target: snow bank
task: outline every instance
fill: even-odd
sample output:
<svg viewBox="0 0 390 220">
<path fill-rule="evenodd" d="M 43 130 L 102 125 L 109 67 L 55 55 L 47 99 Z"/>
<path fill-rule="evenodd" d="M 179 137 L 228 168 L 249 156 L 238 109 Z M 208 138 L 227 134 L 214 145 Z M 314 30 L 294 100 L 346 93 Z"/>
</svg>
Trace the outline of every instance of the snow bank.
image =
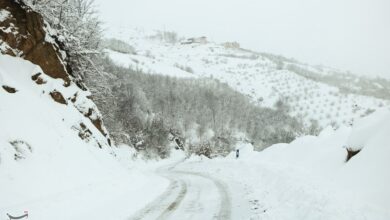
<svg viewBox="0 0 390 220">
<path fill-rule="evenodd" d="M 375 139 L 377 135 L 383 135 L 382 133 L 387 131 L 387 134 L 390 134 L 390 128 L 389 130 L 390 123 L 390 119 L 386 110 L 381 110 L 374 114 L 361 119 L 357 121 L 353 129 L 352 133 L 347 142 L 347 147 L 355 150 L 359 150 L 367 146 L 372 139 Z"/>
<path fill-rule="evenodd" d="M 369 116 L 357 121 L 352 128 L 342 127 L 336 131 L 331 128 L 324 129 L 319 136 L 309 136 L 301 137 L 289 144 L 277 144 L 270 147 L 261 152 L 251 152 L 251 148 L 247 146 L 242 146 L 242 156 L 235 160 L 233 152 L 229 157 L 206 161 L 193 158 L 181 166 L 181 169 L 188 169 L 199 172 L 206 172 L 228 183 L 231 192 L 240 194 L 253 204 L 253 219 L 390 219 L 390 173 L 388 169 L 390 165 L 390 112 L 386 110 L 376 112 Z M 346 163 L 347 152 L 346 148 L 351 146 L 358 147 L 362 150 Z"/>
<path fill-rule="evenodd" d="M 339 183 L 351 189 L 349 190 L 354 193 L 358 191 L 360 196 L 365 198 L 366 200 L 375 202 L 378 206 L 387 205 L 383 207 L 390 211 L 390 174 L 389 170 L 390 164 L 390 113 L 387 111 L 380 111 L 359 121 L 353 128 L 346 145 L 348 147 L 358 147 L 362 150 L 348 162 L 341 170 L 338 176 Z"/>
</svg>

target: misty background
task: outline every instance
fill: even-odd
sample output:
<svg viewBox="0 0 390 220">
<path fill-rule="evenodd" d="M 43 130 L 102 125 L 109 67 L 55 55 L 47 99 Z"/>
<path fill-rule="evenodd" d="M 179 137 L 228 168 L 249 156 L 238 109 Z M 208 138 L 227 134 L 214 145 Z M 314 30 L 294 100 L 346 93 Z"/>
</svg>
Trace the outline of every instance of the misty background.
<svg viewBox="0 0 390 220">
<path fill-rule="evenodd" d="M 369 76 L 379 76 L 390 78 L 390 64 L 387 59 L 390 55 L 390 12 L 390 2 L 386 0 L 330 0 L 326 1 L 314 0 L 275 0 L 271 1 L 263 0 L 196 0 L 167 0 L 163 1 L 155 0 L 113 0 L 109 1 L 95 0 L 108 32 L 117 28 L 129 26 L 149 29 L 172 30 L 186 36 L 207 36 L 210 40 L 219 41 L 237 41 L 245 48 L 263 52 L 278 54 L 312 64 L 319 64 L 350 71 L 354 73 Z"/>
</svg>

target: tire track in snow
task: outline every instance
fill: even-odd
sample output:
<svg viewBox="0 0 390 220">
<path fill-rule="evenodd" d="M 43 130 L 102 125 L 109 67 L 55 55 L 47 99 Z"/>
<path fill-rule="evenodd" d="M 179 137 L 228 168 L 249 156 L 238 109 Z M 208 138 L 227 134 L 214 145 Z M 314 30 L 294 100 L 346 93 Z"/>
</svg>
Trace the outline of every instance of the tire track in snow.
<svg viewBox="0 0 390 220">
<path fill-rule="evenodd" d="M 205 174 L 195 172 L 179 171 L 174 171 L 172 166 L 167 169 L 161 176 L 168 179 L 170 183 L 166 191 L 159 196 L 145 207 L 137 212 L 133 217 L 129 218 L 131 220 L 154 219 L 170 219 L 171 215 L 183 214 L 195 219 L 197 215 L 201 215 L 202 213 L 197 213 L 187 212 L 186 214 L 185 204 L 189 205 L 199 203 L 199 197 L 205 186 L 198 184 L 208 182 L 206 185 L 211 185 L 211 187 L 215 187 L 217 195 L 219 195 L 219 208 L 211 208 L 214 210 L 203 210 L 203 213 L 209 213 L 216 212 L 210 219 L 223 220 L 231 220 L 231 200 L 227 188 L 224 183 L 217 179 Z M 196 196 L 192 197 L 187 193 L 190 192 Z M 196 184 L 189 188 L 188 184 L 192 185 L 192 183 Z M 200 182 L 195 178 L 204 179 Z M 208 204 L 202 204 L 207 207 Z M 182 201 L 186 198 L 184 202 Z"/>
<path fill-rule="evenodd" d="M 179 193 L 179 197 L 184 197 L 186 191 L 186 187 L 183 196 L 181 195 L 183 191 L 183 183 L 181 180 L 179 186 L 179 181 L 174 179 L 168 178 L 170 181 L 170 183 L 166 191 L 164 192 L 153 201 L 137 212 L 133 216 L 128 219 L 131 220 L 141 220 L 147 218 L 156 214 L 156 212 L 160 211 L 160 210 L 165 208 L 166 209 L 170 207 L 171 203 L 169 203 L 170 195 L 175 194 L 175 191 L 180 187 L 182 188 Z M 174 201 L 178 201 L 177 197 Z"/>
<path fill-rule="evenodd" d="M 168 217 L 170 213 L 174 212 L 178 207 L 184 198 L 187 192 L 187 186 L 185 182 L 181 180 L 181 189 L 178 196 L 177 197 L 165 210 L 157 219 L 165 219 Z"/>
<path fill-rule="evenodd" d="M 215 216 L 215 219 L 222 220 L 229 220 L 231 217 L 231 202 L 229 194 L 227 190 L 227 188 L 224 183 L 217 179 L 205 174 L 194 172 L 180 171 L 176 171 L 174 172 L 189 175 L 198 176 L 209 180 L 213 182 L 217 188 L 220 196 L 220 208 L 218 214 L 218 216 Z"/>
</svg>

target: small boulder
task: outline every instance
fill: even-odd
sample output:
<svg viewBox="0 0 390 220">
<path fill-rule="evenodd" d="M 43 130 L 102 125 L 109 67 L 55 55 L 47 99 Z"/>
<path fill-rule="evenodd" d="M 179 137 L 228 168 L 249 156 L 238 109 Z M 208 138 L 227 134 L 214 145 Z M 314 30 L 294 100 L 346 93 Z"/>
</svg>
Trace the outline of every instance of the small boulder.
<svg viewBox="0 0 390 220">
<path fill-rule="evenodd" d="M 41 73 L 36 73 L 38 74 L 34 74 L 31 78 L 32 80 L 36 82 L 36 84 L 40 85 L 42 84 L 46 84 L 47 82 L 40 77 Z"/>
<path fill-rule="evenodd" d="M 360 150 L 355 150 L 351 148 L 347 148 L 347 155 L 346 162 L 347 162 L 353 157 L 358 154 L 361 150 L 359 149 Z"/>
<path fill-rule="evenodd" d="M 50 95 L 54 100 L 54 101 L 58 102 L 58 103 L 67 105 L 67 101 L 66 101 L 61 93 L 55 90 L 51 92 L 50 91 Z"/>
<path fill-rule="evenodd" d="M 91 121 L 96 128 L 105 136 L 107 136 L 107 132 L 106 134 L 103 128 L 103 123 L 101 119 L 99 118 L 96 119 L 91 119 Z"/>
<path fill-rule="evenodd" d="M 9 93 L 15 93 L 18 91 L 14 88 L 6 85 L 4 85 L 1 87 Z"/>
</svg>

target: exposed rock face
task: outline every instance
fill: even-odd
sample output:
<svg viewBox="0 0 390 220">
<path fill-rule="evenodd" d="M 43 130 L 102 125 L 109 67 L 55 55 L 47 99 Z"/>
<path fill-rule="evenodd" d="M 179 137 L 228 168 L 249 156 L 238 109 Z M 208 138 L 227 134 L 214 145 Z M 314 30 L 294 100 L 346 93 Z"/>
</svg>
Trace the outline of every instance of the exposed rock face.
<svg viewBox="0 0 390 220">
<path fill-rule="evenodd" d="M 105 136 L 108 134 L 104 131 L 103 126 L 103 121 L 99 118 L 95 119 L 91 119 L 91 121 L 98 130 Z"/>
<path fill-rule="evenodd" d="M 108 133 L 105 128 L 100 114 L 96 106 L 90 98 L 91 94 L 84 86 L 79 84 L 83 82 L 77 81 L 69 74 L 71 69 L 66 62 L 66 52 L 63 43 L 58 42 L 56 34 L 44 20 L 40 14 L 34 11 L 20 1 L 16 0 L 0 0 L 0 53 L 21 57 L 41 67 L 42 71 L 31 76 L 32 83 L 40 85 L 46 84 L 49 76 L 55 79 L 62 79 L 64 88 L 73 91 L 75 84 L 81 90 L 72 97 L 65 95 L 71 92 L 57 91 L 55 90 L 50 92 L 50 96 L 57 102 L 65 105 L 69 104 L 67 100 L 83 115 L 91 121 L 92 125 L 88 126 L 95 126 L 106 139 L 110 146 L 110 141 Z M 3 89 L 10 93 L 18 92 L 10 87 L 3 87 Z"/>
<path fill-rule="evenodd" d="M 0 52 L 14 56 L 20 56 L 29 61 L 40 66 L 46 74 L 54 78 L 60 78 L 64 80 L 66 84 L 70 84 L 70 79 L 62 58 L 59 47 L 48 34 L 46 29 L 47 27 L 41 15 L 33 11 L 26 6 L 19 2 L 14 0 L 0 0 L 0 9 L 4 9 L 9 12 L 8 18 L 0 22 L 0 38 L 3 42 L 2 51 Z"/>
</svg>

